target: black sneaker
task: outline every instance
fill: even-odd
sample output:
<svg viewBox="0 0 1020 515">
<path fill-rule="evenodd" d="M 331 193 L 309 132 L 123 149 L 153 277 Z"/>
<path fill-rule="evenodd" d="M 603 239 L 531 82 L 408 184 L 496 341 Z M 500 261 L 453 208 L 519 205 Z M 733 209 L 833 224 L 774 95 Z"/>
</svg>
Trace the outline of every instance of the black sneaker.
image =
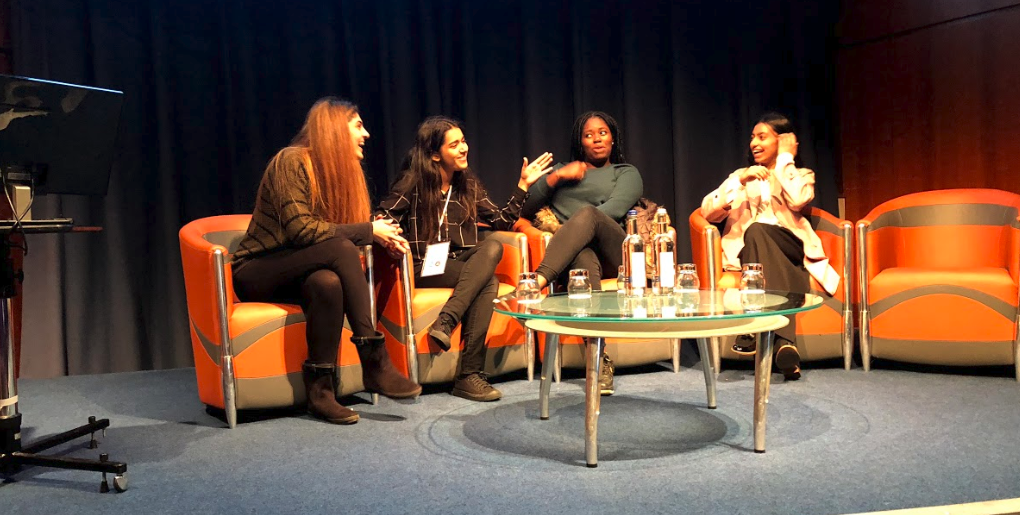
<svg viewBox="0 0 1020 515">
<path fill-rule="evenodd" d="M 754 355 L 756 351 L 757 337 L 752 334 L 737 335 L 737 337 L 732 347 L 732 349 L 736 354 L 746 356 Z"/>
<path fill-rule="evenodd" d="M 469 400 L 481 402 L 489 402 L 498 400 L 502 397 L 502 393 L 488 382 L 484 374 L 478 373 L 474 373 L 456 380 L 451 394 Z"/>
<path fill-rule="evenodd" d="M 450 315 L 441 312 L 430 329 L 428 335 L 430 340 L 434 343 L 443 351 L 448 351 L 451 347 L 451 335 L 457 324 Z"/>
<path fill-rule="evenodd" d="M 614 376 L 615 368 L 613 363 L 607 354 L 603 354 L 603 356 L 599 378 L 599 387 L 601 395 L 606 396 L 612 395 L 615 391 Z"/>
<path fill-rule="evenodd" d="M 788 342 L 784 341 L 775 352 L 774 362 L 776 367 L 783 375 L 786 381 L 792 381 L 797 380 L 801 377 L 800 362 L 800 356 L 796 347 Z"/>
</svg>

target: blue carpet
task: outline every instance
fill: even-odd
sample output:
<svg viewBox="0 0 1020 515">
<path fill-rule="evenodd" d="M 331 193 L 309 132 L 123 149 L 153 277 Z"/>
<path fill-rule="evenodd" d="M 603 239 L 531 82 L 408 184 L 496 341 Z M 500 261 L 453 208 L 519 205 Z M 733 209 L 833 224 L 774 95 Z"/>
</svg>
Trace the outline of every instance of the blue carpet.
<svg viewBox="0 0 1020 515">
<path fill-rule="evenodd" d="M 616 395 L 603 399 L 599 428 L 600 466 L 595 470 L 584 467 L 582 378 L 575 373 L 553 388 L 550 421 L 538 420 L 538 383 L 515 379 L 496 384 L 506 395 L 497 403 L 473 403 L 436 391 L 409 405 L 382 399 L 379 405 L 357 404 L 363 420 L 354 426 L 335 427 L 301 415 L 282 415 L 246 422 L 229 431 L 198 402 L 193 369 L 21 381 L 20 388 L 26 442 L 83 423 L 89 414 L 110 418 L 113 424 L 98 451 L 85 449 L 86 438 L 57 450 L 68 455 L 93 458 L 101 451 L 129 463 L 129 491 L 120 495 L 98 493 L 99 474 L 31 468 L 0 488 L 0 505 L 4 514 L 65 513 L 405 513 L 409 514 L 624 513 L 792 513 L 835 514 L 1020 497 L 1020 385 L 1009 376 L 954 375 L 900 370 L 807 369 L 802 380 L 792 383 L 774 382 L 768 412 L 767 453 L 752 453 L 752 371 L 727 369 L 720 377 L 717 410 L 707 410 L 701 364 L 688 364 L 679 375 L 658 367 L 619 372 Z"/>
</svg>

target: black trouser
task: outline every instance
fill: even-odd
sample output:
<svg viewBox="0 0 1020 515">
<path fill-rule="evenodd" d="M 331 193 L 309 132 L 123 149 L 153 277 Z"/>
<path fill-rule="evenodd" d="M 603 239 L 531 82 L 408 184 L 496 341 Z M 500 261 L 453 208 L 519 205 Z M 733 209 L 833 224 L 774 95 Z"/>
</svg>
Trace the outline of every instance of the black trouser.
<svg viewBox="0 0 1020 515">
<path fill-rule="evenodd" d="M 601 289 L 602 270 L 606 269 L 608 277 L 615 277 L 622 262 L 622 244 L 626 234 L 617 222 L 593 206 L 589 206 L 578 211 L 559 228 L 550 241 L 544 258 L 537 268 L 537 273 L 549 282 L 555 280 L 568 271 L 568 267 L 588 269 L 593 289 Z"/>
<path fill-rule="evenodd" d="M 803 264 L 804 258 L 803 241 L 787 228 L 769 224 L 753 223 L 744 232 L 744 246 L 739 255 L 741 263 L 762 263 L 766 289 L 781 290 L 798 293 L 808 293 L 810 289 L 810 276 Z M 795 316 L 787 316 L 790 322 L 787 326 L 776 331 L 776 336 L 795 344 L 796 340 L 796 329 Z"/>
<path fill-rule="evenodd" d="M 416 286 L 428 288 L 453 288 L 453 292 L 439 314 L 445 313 L 458 323 L 463 322 L 461 339 L 464 345 L 461 354 L 459 368 L 459 377 L 465 376 L 483 371 L 485 362 L 487 333 L 494 307 L 493 302 L 498 292 L 498 282 L 494 275 L 496 267 L 502 258 L 502 244 L 495 240 L 483 240 L 479 244 L 460 253 L 448 260 L 443 274 L 421 278 L 420 265 L 415 268 Z"/>
<path fill-rule="evenodd" d="M 346 238 L 336 237 L 301 249 L 288 249 L 252 259 L 234 270 L 233 277 L 235 293 L 243 301 L 292 303 L 300 305 L 305 315 L 309 362 L 336 364 L 344 316 L 345 314 L 355 336 L 371 336 L 375 334 L 369 300 L 369 286 L 361 264 L 359 248 Z"/>
</svg>

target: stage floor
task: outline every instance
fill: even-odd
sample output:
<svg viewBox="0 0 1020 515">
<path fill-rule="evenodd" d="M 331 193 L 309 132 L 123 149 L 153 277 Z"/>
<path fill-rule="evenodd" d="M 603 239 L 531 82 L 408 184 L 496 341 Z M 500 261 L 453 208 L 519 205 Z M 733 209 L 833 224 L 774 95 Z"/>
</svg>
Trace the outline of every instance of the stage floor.
<svg viewBox="0 0 1020 515">
<path fill-rule="evenodd" d="M 130 489 L 124 494 L 98 494 L 100 474 L 32 468 L 0 487 L 3 513 L 221 513 L 229 510 L 250 513 L 355 513 L 474 514 L 671 513 L 838 514 L 1020 498 L 1020 385 L 1009 375 L 967 375 L 883 369 L 870 371 L 807 367 L 801 381 L 785 383 L 775 374 L 768 411 L 767 453 L 752 452 L 752 370 L 724 370 L 719 379 L 717 410 L 706 410 L 704 377 L 685 346 L 685 363 L 680 375 L 659 366 L 619 371 L 616 396 L 603 398 L 599 426 L 599 468 L 584 467 L 582 374 L 573 370 L 552 391 L 550 421 L 538 420 L 538 384 L 515 377 L 495 381 L 506 397 L 495 403 L 472 403 L 433 388 L 414 405 L 382 399 L 379 405 L 357 404 L 363 420 L 352 426 L 332 426 L 299 414 L 248 420 L 229 430 L 198 401 L 193 369 L 25 380 L 19 384 L 26 442 L 83 423 L 89 415 L 111 418 L 112 426 L 96 451 L 85 449 L 86 438 L 62 449 L 71 456 L 96 457 L 100 451 L 129 464 Z"/>
</svg>

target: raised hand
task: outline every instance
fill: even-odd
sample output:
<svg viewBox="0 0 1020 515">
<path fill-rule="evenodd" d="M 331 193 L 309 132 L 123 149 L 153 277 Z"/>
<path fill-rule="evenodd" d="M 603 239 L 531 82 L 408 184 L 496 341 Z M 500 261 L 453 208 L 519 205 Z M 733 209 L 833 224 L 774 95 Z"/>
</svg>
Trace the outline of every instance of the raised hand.
<svg viewBox="0 0 1020 515">
<path fill-rule="evenodd" d="M 380 244 L 384 246 L 391 256 L 398 258 L 403 254 L 410 252 L 408 241 L 399 234 L 403 231 L 400 227 L 394 220 L 385 218 L 378 218 L 372 222 L 373 228 L 373 239 Z"/>
<path fill-rule="evenodd" d="M 799 144 L 794 133 L 778 134 L 778 152 L 780 153 L 787 152 L 796 157 Z"/>
<path fill-rule="evenodd" d="M 536 181 L 551 170 L 550 165 L 553 159 L 553 154 L 546 152 L 536 158 L 529 164 L 527 157 L 523 158 L 519 186 L 522 190 L 526 190 Z"/>
</svg>

